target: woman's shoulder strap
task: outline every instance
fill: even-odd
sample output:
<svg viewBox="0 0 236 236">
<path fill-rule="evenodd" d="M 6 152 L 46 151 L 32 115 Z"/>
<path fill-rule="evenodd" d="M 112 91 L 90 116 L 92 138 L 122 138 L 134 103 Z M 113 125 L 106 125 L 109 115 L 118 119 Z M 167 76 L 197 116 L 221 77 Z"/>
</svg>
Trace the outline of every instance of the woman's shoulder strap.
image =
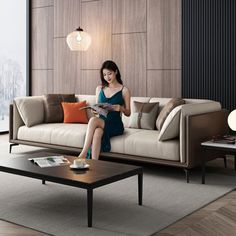
<svg viewBox="0 0 236 236">
<path fill-rule="evenodd" d="M 122 88 L 122 93 L 123 95 L 128 93 L 129 95 L 130 93 L 130 92 L 128 88 L 124 86 Z"/>
</svg>

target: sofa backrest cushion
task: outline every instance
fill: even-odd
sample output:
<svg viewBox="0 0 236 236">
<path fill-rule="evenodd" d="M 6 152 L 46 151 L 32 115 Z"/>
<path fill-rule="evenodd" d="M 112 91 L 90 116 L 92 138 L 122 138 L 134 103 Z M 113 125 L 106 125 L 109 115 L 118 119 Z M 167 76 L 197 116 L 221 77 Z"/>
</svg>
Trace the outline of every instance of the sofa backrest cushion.
<svg viewBox="0 0 236 236">
<path fill-rule="evenodd" d="M 35 96 L 31 97 L 18 97 L 14 99 L 14 103 L 15 103 L 21 117 L 25 125 L 28 127 L 42 123 L 43 123 L 44 119 L 44 105 L 43 100 L 41 96 Z"/>
<path fill-rule="evenodd" d="M 175 107 L 169 114 L 165 120 L 163 125 L 158 136 L 158 141 L 163 141 L 173 139 L 179 137 L 180 127 L 180 117 L 181 113 L 182 105 Z"/>
<path fill-rule="evenodd" d="M 77 102 L 72 103 L 64 102 L 61 103 L 63 108 L 64 118 L 64 123 L 79 123 L 86 124 L 88 123 L 88 119 L 86 109 L 81 109 L 81 108 L 86 106 L 86 99 L 85 101 Z"/>
<path fill-rule="evenodd" d="M 159 115 L 158 116 L 156 123 L 156 126 L 158 130 L 162 130 L 161 129 L 167 117 L 172 110 L 176 107 L 185 103 L 185 101 L 183 99 L 179 98 L 172 98 L 164 107 L 161 111 Z"/>
<path fill-rule="evenodd" d="M 134 109 L 131 115 L 129 122 L 129 128 L 144 129 L 154 130 L 156 121 L 159 104 L 158 102 L 156 103 L 150 103 L 134 101 Z"/>
<path fill-rule="evenodd" d="M 76 101 L 75 96 L 75 94 L 46 94 L 48 95 L 44 95 L 45 114 L 45 123 L 58 123 L 63 122 L 63 111 L 62 107 L 61 102 L 74 102 Z"/>
<path fill-rule="evenodd" d="M 130 105 L 131 109 L 131 114 L 133 113 L 135 109 L 134 105 L 134 101 L 142 102 L 146 102 L 148 103 L 150 99 L 150 97 L 131 97 Z M 128 117 L 123 114 L 122 115 L 122 122 L 124 123 L 124 127 L 128 128 L 130 123 L 130 118 L 131 116 Z"/>
</svg>

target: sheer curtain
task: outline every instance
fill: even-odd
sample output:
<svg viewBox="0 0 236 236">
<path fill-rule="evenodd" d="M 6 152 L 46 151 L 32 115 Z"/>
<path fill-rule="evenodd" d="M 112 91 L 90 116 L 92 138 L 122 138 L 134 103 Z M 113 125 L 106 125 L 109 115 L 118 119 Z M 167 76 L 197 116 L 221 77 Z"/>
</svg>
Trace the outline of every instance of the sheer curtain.
<svg viewBox="0 0 236 236">
<path fill-rule="evenodd" d="M 29 15 L 28 6 L 28 0 L 0 0 L 0 27 L 1 31 L 0 44 L 0 132 L 4 132 L 8 131 L 9 127 L 8 123 L 9 117 L 9 105 L 12 101 L 14 97 L 20 96 L 27 95 L 28 77 L 28 67 L 27 63 L 28 57 L 28 13 Z"/>
</svg>

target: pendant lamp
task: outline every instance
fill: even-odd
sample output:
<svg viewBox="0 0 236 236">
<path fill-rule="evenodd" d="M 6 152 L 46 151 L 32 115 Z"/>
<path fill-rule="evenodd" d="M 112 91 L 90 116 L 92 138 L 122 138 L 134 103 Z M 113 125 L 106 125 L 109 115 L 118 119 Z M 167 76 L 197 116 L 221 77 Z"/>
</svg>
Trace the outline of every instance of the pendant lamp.
<svg viewBox="0 0 236 236">
<path fill-rule="evenodd" d="M 91 43 L 91 37 L 88 33 L 84 32 L 79 26 L 79 28 L 69 34 L 68 35 L 66 39 L 68 45 L 70 49 L 70 50 L 75 51 L 86 51 L 89 47 Z"/>
</svg>

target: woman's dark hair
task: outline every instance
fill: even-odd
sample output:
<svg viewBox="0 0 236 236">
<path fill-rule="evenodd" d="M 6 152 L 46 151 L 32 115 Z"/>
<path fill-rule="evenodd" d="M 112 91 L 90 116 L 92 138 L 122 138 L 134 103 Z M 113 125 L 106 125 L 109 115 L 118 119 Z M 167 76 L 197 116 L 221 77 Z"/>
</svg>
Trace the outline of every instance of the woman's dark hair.
<svg viewBox="0 0 236 236">
<path fill-rule="evenodd" d="M 116 78 L 119 83 L 123 85 L 123 81 L 122 81 L 120 72 L 118 66 L 115 64 L 116 63 L 110 60 L 105 61 L 102 65 L 102 66 L 100 70 L 100 76 L 103 88 L 104 86 L 108 86 L 108 82 L 104 79 L 103 73 L 103 69 L 105 69 L 116 72 Z"/>
</svg>

